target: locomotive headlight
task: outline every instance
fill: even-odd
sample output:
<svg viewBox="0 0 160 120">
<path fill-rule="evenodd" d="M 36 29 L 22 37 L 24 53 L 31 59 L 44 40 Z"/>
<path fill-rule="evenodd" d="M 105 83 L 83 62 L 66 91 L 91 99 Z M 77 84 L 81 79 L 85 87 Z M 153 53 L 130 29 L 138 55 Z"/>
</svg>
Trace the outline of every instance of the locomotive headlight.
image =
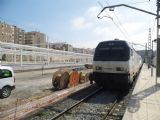
<svg viewBox="0 0 160 120">
<path fill-rule="evenodd" d="M 116 67 L 116 71 L 124 71 L 124 68 L 122 67 Z"/>
<path fill-rule="evenodd" d="M 102 67 L 98 66 L 95 66 L 95 69 L 98 70 L 102 70 Z"/>
</svg>

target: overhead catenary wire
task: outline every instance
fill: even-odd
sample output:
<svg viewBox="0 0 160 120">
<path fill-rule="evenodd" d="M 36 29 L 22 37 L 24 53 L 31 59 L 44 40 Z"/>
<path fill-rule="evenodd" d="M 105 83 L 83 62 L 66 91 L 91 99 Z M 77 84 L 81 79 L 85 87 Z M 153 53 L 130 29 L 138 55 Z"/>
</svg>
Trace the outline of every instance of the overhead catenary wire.
<svg viewBox="0 0 160 120">
<path fill-rule="evenodd" d="M 129 35 L 125 29 L 122 25 L 122 24 L 118 18 L 114 11 L 113 12 L 118 22 L 121 27 L 121 29 L 122 27 L 124 32 L 125 30 L 125 32 L 129 37 Z M 134 4 L 147 3 L 151 1 L 149 0 L 147 1 L 138 2 L 130 3 L 127 4 Z M 110 6 L 108 2 L 106 0 L 107 5 Z M 153 34 L 153 32 L 155 31 L 152 31 L 152 36 Z M 154 25 L 155 27 L 155 22 Z M 152 28 L 154 29 L 154 27 Z"/>
<path fill-rule="evenodd" d="M 156 19 L 155 18 L 154 23 L 152 29 L 151 38 L 153 36 L 155 28 Z"/>
<path fill-rule="evenodd" d="M 153 38 L 153 35 L 155 31 L 155 25 L 157 18 L 156 19 L 155 17 L 154 22 L 151 33 L 151 38 Z M 153 11 L 153 7 L 150 3 L 150 10 Z M 151 0 L 149 0 L 149 1 L 150 1 Z"/>
<path fill-rule="evenodd" d="M 131 39 L 130 38 L 130 36 L 126 30 L 123 26 L 121 22 L 115 12 L 113 11 L 114 14 L 119 24 L 127 36 L 127 38 Z M 107 5 L 109 6 L 110 5 L 107 1 L 107 0 L 106 1 Z"/>
<path fill-rule="evenodd" d="M 125 38 L 128 39 L 128 38 L 123 31 L 119 26 L 113 19 L 110 15 L 109 15 L 107 11 L 106 12 L 108 18 L 112 18 L 112 19 L 111 19 L 114 24 Z M 99 0 L 98 3 L 101 7 L 103 10 L 104 7 L 100 2 Z"/>
<path fill-rule="evenodd" d="M 155 29 L 156 17 L 154 20 L 153 26 L 149 28 L 151 28 L 151 38 L 153 38 L 153 35 L 155 31 Z M 153 11 L 153 8 L 151 4 L 150 5 L 150 11 Z M 150 17 L 151 20 L 149 21 L 152 21 L 152 19 Z M 150 1 L 151 0 L 147 1 L 150 2 Z"/>
<path fill-rule="evenodd" d="M 126 30 L 123 26 L 115 12 L 113 11 L 114 14 L 118 22 L 121 27 L 125 32 L 130 39 L 130 36 Z M 127 4 L 135 4 L 146 3 L 150 2 L 150 0 L 148 1 L 149 0 L 145 1 L 138 2 L 130 3 Z M 107 0 L 106 1 L 107 5 L 110 6 L 110 5 Z M 155 23 L 154 22 L 154 24 L 155 24 Z"/>
</svg>

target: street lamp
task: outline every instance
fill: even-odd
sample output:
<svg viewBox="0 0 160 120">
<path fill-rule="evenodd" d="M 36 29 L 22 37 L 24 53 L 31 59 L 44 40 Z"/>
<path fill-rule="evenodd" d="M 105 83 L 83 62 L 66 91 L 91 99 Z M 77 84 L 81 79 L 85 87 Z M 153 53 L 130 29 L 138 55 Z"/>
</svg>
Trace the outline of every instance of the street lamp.
<svg viewBox="0 0 160 120">
<path fill-rule="evenodd" d="M 104 19 L 102 18 L 106 17 L 112 20 L 113 22 L 113 18 L 109 16 L 101 16 L 103 17 L 98 16 L 98 19 Z"/>
<path fill-rule="evenodd" d="M 148 14 L 153 15 L 157 17 L 157 14 L 144 10 L 131 6 L 124 4 L 117 4 L 119 5 L 115 5 L 104 7 L 98 15 L 99 16 L 105 9 L 109 8 L 111 10 L 109 11 L 114 11 L 114 8 L 117 7 L 121 7 L 122 6 L 130 8 L 136 10 L 143 12 Z"/>
</svg>

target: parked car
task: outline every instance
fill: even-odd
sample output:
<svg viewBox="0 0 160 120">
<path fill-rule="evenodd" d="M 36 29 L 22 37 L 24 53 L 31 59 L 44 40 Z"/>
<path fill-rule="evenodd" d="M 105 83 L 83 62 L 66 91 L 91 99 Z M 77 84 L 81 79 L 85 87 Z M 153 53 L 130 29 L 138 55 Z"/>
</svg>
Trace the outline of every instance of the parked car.
<svg viewBox="0 0 160 120">
<path fill-rule="evenodd" d="M 15 78 L 14 73 L 12 68 L 7 66 L 0 66 L 0 98 L 6 98 L 10 96 L 12 90 L 15 89 Z"/>
</svg>

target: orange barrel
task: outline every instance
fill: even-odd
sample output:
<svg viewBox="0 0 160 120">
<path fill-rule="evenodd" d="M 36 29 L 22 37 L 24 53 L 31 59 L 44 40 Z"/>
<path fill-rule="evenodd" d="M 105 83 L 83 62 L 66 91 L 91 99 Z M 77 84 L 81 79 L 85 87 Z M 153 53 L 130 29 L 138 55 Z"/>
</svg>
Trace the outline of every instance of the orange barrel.
<svg viewBox="0 0 160 120">
<path fill-rule="evenodd" d="M 84 72 L 80 72 L 79 75 L 79 82 L 80 84 L 85 82 L 85 78 L 86 74 Z"/>
<path fill-rule="evenodd" d="M 75 70 L 74 70 L 70 72 L 69 84 L 71 87 L 76 86 L 78 85 L 79 81 L 79 75 L 77 71 Z"/>
</svg>

